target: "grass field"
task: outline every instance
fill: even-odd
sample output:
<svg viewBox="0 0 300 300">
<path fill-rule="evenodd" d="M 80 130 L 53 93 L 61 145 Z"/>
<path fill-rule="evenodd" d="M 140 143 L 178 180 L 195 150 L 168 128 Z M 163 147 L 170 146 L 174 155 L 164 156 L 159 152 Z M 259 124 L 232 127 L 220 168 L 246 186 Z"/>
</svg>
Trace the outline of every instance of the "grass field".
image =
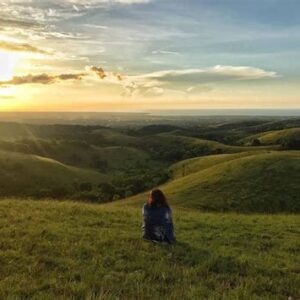
<svg viewBox="0 0 300 300">
<path fill-rule="evenodd" d="M 141 202 L 131 206 L 114 203 L 102 205 L 97 205 L 62 202 L 1 200 L 0 205 L 0 299 L 289 299 L 298 299 L 300 295 L 300 270 L 299 247 L 300 221 L 297 215 L 255 215 L 203 213 L 173 206 L 173 216 L 178 243 L 173 246 L 161 246 L 141 240 Z"/>
</svg>

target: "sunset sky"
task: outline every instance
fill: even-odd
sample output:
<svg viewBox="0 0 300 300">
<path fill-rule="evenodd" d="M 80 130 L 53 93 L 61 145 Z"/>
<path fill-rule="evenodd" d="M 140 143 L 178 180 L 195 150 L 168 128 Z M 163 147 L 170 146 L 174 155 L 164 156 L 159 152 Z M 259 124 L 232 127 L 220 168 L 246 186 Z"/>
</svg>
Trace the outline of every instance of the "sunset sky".
<svg viewBox="0 0 300 300">
<path fill-rule="evenodd" d="M 241 108 L 300 108 L 300 1 L 296 0 L 47 0 L 0 0 L 0 111 L 137 111 L 146 109 Z"/>
</svg>

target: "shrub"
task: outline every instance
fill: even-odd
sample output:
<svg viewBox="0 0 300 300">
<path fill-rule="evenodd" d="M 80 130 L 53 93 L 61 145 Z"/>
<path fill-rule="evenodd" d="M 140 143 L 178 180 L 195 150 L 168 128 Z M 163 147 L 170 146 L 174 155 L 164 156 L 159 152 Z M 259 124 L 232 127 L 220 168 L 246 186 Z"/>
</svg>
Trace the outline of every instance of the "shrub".
<svg viewBox="0 0 300 300">
<path fill-rule="evenodd" d="M 261 144 L 260 140 L 256 138 L 252 140 L 251 145 L 252 146 L 260 146 Z"/>
<path fill-rule="evenodd" d="M 91 191 L 92 189 L 92 184 L 89 182 L 84 182 L 79 185 L 79 190 L 82 191 Z"/>
</svg>

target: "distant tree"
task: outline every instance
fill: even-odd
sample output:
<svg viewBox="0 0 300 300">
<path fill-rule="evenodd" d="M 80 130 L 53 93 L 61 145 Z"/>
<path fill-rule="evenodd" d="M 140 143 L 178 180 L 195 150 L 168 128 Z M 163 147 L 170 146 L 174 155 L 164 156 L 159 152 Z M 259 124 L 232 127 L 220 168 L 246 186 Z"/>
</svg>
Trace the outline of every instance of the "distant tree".
<svg viewBox="0 0 300 300">
<path fill-rule="evenodd" d="M 82 159 L 80 155 L 76 153 L 72 153 L 70 158 L 72 162 L 72 163 L 77 164 L 82 162 Z"/>
<path fill-rule="evenodd" d="M 216 154 L 222 154 L 223 152 L 224 151 L 220 148 L 216 148 L 215 151 Z"/>
<path fill-rule="evenodd" d="M 102 200 L 98 193 L 99 192 L 91 191 L 84 191 L 75 195 L 74 198 L 76 199 L 89 201 L 97 203 L 100 202 L 102 202 Z"/>
<path fill-rule="evenodd" d="M 283 149 L 298 150 L 300 150 L 300 138 L 294 137 L 287 139 L 282 139 L 280 142 L 281 145 Z"/>
<path fill-rule="evenodd" d="M 120 199 L 121 198 L 120 195 L 116 194 L 114 195 L 112 200 L 114 200 L 115 201 Z"/>
<path fill-rule="evenodd" d="M 107 170 L 108 166 L 108 165 L 107 161 L 103 160 L 98 156 L 94 156 L 92 160 L 92 166 L 100 171 L 105 172 Z"/>
<path fill-rule="evenodd" d="M 134 194 L 131 190 L 126 190 L 125 193 L 125 198 L 130 197 Z"/>
<path fill-rule="evenodd" d="M 84 182 L 79 185 L 79 190 L 82 191 L 91 191 L 92 189 L 92 184 L 89 182 Z"/>
<path fill-rule="evenodd" d="M 256 138 L 252 140 L 251 145 L 252 146 L 260 146 L 261 144 L 260 140 Z"/>
<path fill-rule="evenodd" d="M 112 184 L 105 182 L 103 183 L 101 183 L 97 186 L 101 193 L 102 194 L 108 195 L 112 198 L 115 192 L 115 188 Z"/>
<path fill-rule="evenodd" d="M 59 187 L 55 187 L 50 190 L 49 195 L 50 197 L 55 198 L 62 198 L 68 195 L 70 195 L 70 191 L 68 191 L 68 189 L 66 187 L 62 186 L 57 186 Z"/>
</svg>

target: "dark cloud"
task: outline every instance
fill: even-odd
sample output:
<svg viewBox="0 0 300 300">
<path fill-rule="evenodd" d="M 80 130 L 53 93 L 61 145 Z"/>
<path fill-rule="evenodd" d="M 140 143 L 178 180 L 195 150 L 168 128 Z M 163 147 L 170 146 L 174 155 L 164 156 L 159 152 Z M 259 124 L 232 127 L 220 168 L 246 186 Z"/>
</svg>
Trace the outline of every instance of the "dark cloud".
<svg viewBox="0 0 300 300">
<path fill-rule="evenodd" d="M 104 79 L 107 78 L 119 81 L 121 81 L 125 80 L 125 76 L 123 74 L 116 72 L 105 72 L 103 68 L 94 66 L 90 66 L 89 68 L 88 66 L 88 70 L 94 72 L 100 79 Z"/>
<path fill-rule="evenodd" d="M 56 78 L 58 78 L 60 80 L 81 80 L 82 78 L 83 77 L 87 75 L 86 73 L 82 73 L 74 74 L 70 73 L 68 74 L 62 74 L 57 76 Z"/>
<path fill-rule="evenodd" d="M 31 74 L 23 76 L 14 76 L 11 80 L 5 81 L 0 81 L 0 86 L 20 85 L 25 84 L 52 84 L 58 81 L 73 80 L 80 80 L 83 78 L 82 77 L 86 76 L 86 73 L 75 73 L 73 74 L 69 74 L 52 75 L 46 74 L 31 75 Z"/>
<path fill-rule="evenodd" d="M 45 54 L 49 54 L 49 52 L 26 43 L 17 43 L 5 41 L 0 41 L 0 49 L 8 50 L 10 51 L 25 52 L 29 52 Z"/>
<path fill-rule="evenodd" d="M 103 68 L 94 66 L 90 66 L 92 67 L 89 67 L 89 69 L 97 74 L 97 76 L 101 79 L 103 79 L 108 76 L 107 75 L 105 72 Z"/>
<path fill-rule="evenodd" d="M 123 75 L 119 73 L 113 73 L 114 76 L 120 81 L 124 80 L 124 75 Z"/>
</svg>

